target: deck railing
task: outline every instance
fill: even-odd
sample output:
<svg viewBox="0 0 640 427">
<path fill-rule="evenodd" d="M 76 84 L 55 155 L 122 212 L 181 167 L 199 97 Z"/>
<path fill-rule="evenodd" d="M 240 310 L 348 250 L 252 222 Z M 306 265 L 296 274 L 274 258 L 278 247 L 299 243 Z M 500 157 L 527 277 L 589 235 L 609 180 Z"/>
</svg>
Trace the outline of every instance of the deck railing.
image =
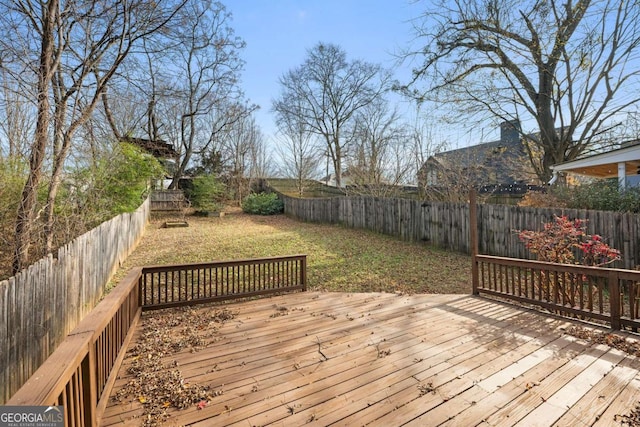
<svg viewBox="0 0 640 427">
<path fill-rule="evenodd" d="M 480 255 L 475 255 L 474 260 L 474 273 L 473 293 L 491 295 L 541 307 L 556 313 L 582 319 L 604 323 L 616 330 L 627 329 L 637 331 L 640 326 L 640 271 L 626 270 L 562 264 Z"/>
<path fill-rule="evenodd" d="M 25 405 L 64 406 L 65 427 L 86 426 L 95 426 L 99 416 L 104 410 L 117 370 L 124 356 L 126 347 L 132 336 L 133 328 L 140 316 L 139 289 L 140 268 L 134 268 L 107 297 L 100 302 L 78 325 L 21 388 L 8 400 L 7 405 Z"/>
<path fill-rule="evenodd" d="M 105 410 L 113 383 L 142 310 L 168 307 L 297 290 L 306 290 L 306 255 L 184 265 L 133 268 L 113 291 L 96 306 L 78 325 L 21 388 L 8 400 L 7 405 L 21 405 L 64 406 L 65 427 L 95 426 Z"/>
<path fill-rule="evenodd" d="M 195 264 L 143 267 L 141 286 L 141 298 L 143 309 L 156 309 L 255 296 L 286 291 L 306 290 L 306 254 L 292 256 Z"/>
</svg>

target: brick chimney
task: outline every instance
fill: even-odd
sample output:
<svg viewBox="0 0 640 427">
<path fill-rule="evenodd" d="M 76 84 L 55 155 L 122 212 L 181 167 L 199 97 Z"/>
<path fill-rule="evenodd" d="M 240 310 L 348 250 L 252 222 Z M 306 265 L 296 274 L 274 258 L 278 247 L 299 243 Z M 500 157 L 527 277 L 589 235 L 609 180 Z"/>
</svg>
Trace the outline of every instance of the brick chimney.
<svg viewBox="0 0 640 427">
<path fill-rule="evenodd" d="M 520 133 L 521 129 L 519 120 L 515 119 L 516 120 L 506 121 L 501 123 L 500 128 L 500 141 L 504 143 L 509 143 L 509 144 L 517 142 L 520 140 Z"/>
</svg>

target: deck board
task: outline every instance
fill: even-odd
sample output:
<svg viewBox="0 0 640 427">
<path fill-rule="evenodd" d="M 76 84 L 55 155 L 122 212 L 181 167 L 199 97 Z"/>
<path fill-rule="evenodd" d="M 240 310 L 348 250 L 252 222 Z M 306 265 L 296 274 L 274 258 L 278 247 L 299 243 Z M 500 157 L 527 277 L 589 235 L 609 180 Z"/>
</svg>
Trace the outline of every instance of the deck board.
<svg viewBox="0 0 640 427">
<path fill-rule="evenodd" d="M 533 312 L 486 299 L 464 295 L 426 295 L 315 293 L 306 292 L 224 305 L 237 314 L 220 328 L 212 345 L 194 352 L 186 350 L 163 357 L 162 364 L 176 363 L 186 381 L 224 392 L 212 398 L 204 408 L 171 409 L 167 425 L 236 426 L 291 425 L 413 425 L 417 426 L 458 425 L 576 425 L 615 425 L 615 415 L 625 414 L 640 398 L 640 360 L 616 350 L 563 334 L 570 321 Z M 106 426 L 141 426 L 144 405 L 133 398 L 131 402 L 110 402 L 99 425 Z M 125 370 L 131 361 L 126 359 L 119 373 L 113 394 L 130 379 Z M 196 310 L 212 310 L 204 306 Z"/>
</svg>

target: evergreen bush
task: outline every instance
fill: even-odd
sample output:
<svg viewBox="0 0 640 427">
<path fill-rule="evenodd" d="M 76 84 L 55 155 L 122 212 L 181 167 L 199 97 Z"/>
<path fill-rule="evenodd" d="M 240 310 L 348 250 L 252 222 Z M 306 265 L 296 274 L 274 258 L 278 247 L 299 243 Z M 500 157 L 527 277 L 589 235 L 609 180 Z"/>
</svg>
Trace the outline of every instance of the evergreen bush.
<svg viewBox="0 0 640 427">
<path fill-rule="evenodd" d="M 223 200 L 225 193 L 225 186 L 214 175 L 200 175 L 193 178 L 192 187 L 189 192 L 188 197 L 193 207 L 200 211 L 209 212 L 219 211 L 221 208 L 221 201 Z"/>
<path fill-rule="evenodd" d="M 284 210 L 284 203 L 279 199 L 275 193 L 252 193 L 243 200 L 242 207 L 243 211 L 250 214 L 267 215 L 272 215 L 282 213 Z"/>
<path fill-rule="evenodd" d="M 640 213 L 640 189 L 636 187 L 628 188 L 620 192 L 617 179 L 607 179 L 605 180 L 598 180 L 589 184 L 585 184 L 568 189 L 559 189 L 557 193 L 560 199 L 565 200 L 567 207 L 577 209 L 629 212 Z"/>
</svg>

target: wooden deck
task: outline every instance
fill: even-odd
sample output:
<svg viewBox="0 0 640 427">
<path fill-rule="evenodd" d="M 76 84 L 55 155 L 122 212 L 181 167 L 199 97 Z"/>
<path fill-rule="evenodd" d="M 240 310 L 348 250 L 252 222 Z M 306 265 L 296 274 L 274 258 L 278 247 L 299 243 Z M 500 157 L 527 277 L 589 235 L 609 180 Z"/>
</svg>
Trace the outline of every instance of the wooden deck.
<svg viewBox="0 0 640 427">
<path fill-rule="evenodd" d="M 417 295 L 321 293 L 306 292 L 224 305 L 236 315 L 219 328 L 215 343 L 196 351 L 185 350 L 165 357 L 163 364 L 177 366 L 188 383 L 208 386 L 217 395 L 199 406 L 169 410 L 170 418 L 162 424 L 211 426 L 316 425 L 436 426 L 440 425 L 463 426 L 532 426 L 621 425 L 620 415 L 628 414 L 640 399 L 640 360 L 608 346 L 591 344 L 562 332 L 573 323 L 469 295 Z M 139 395 L 122 402 L 111 401 L 100 424 L 106 426 L 142 425 L 145 419 Z M 121 369 L 113 393 L 129 381 L 127 358 Z M 194 310 L 213 310 L 212 306 L 202 306 Z"/>
</svg>

